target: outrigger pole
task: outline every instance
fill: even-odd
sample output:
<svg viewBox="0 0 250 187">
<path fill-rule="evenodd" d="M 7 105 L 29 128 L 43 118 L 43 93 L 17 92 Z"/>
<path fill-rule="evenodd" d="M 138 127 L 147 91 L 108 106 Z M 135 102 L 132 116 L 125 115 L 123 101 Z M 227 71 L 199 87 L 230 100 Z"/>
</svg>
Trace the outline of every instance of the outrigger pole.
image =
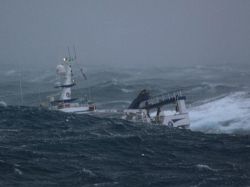
<svg viewBox="0 0 250 187">
<path fill-rule="evenodd" d="M 80 66 L 80 65 L 77 60 L 77 58 L 75 46 L 73 46 L 74 55 L 74 59 L 76 62 L 80 70 L 81 74 L 86 81 L 87 79 L 87 77 L 83 70 Z"/>
</svg>

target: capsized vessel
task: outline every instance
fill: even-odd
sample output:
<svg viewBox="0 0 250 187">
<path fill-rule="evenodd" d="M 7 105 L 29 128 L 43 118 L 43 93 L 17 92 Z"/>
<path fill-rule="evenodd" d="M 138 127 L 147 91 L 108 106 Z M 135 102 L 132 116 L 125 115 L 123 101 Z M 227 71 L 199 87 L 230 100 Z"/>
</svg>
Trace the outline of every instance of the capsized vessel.
<svg viewBox="0 0 250 187">
<path fill-rule="evenodd" d="M 123 111 L 124 115 L 121 117 L 124 119 L 134 121 L 138 121 L 150 123 L 166 125 L 172 127 L 189 128 L 190 122 L 188 111 L 185 103 L 186 97 L 182 95 L 180 91 L 172 92 L 170 93 L 153 96 L 150 95 L 149 91 L 143 89 L 136 98 L 135 98 L 127 109 Z M 175 107 L 174 111 L 162 111 L 162 107 L 167 105 L 174 105 Z M 155 112 L 149 112 L 153 110 Z"/>
</svg>

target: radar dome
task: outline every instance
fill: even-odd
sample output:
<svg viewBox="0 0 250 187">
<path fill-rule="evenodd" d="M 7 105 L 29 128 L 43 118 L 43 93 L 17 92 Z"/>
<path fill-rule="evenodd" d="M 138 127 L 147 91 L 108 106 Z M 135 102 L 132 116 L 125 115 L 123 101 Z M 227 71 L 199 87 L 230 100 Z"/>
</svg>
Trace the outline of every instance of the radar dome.
<svg viewBox="0 0 250 187">
<path fill-rule="evenodd" d="M 65 67 L 62 65 L 57 65 L 56 70 L 57 74 L 62 75 L 64 75 L 66 72 Z"/>
</svg>

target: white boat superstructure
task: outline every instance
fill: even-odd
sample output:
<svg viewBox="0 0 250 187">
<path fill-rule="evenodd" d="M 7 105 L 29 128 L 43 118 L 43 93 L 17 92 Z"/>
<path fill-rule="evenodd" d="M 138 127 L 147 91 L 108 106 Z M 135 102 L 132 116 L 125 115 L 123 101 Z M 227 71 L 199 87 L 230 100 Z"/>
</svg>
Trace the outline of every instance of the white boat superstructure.
<svg viewBox="0 0 250 187">
<path fill-rule="evenodd" d="M 63 63 L 58 65 L 56 69 L 57 73 L 58 77 L 59 75 L 60 80 L 57 84 L 56 82 L 55 88 L 61 89 L 59 98 L 55 99 L 55 97 L 50 95 L 49 100 L 50 106 L 49 108 L 53 110 L 58 110 L 63 112 L 74 113 L 78 113 L 78 114 L 91 112 L 95 111 L 96 108 L 94 104 L 87 101 L 83 102 L 78 102 L 78 98 L 72 98 L 72 92 L 71 88 L 75 86 L 76 84 L 73 78 L 73 74 L 71 65 L 76 59 L 69 56 L 70 57 L 63 58 Z"/>
</svg>

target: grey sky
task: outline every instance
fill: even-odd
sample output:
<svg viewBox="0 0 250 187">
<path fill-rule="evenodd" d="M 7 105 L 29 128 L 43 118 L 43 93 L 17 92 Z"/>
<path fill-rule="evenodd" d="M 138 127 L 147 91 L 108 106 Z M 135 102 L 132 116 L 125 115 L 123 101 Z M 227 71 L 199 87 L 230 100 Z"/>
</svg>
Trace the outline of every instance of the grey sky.
<svg viewBox="0 0 250 187">
<path fill-rule="evenodd" d="M 0 0 L 0 64 L 14 64 L 18 63 L 45 66 L 55 66 L 67 52 L 67 46 L 75 45 L 82 63 L 98 65 L 105 64 L 129 65 L 160 64 L 176 64 L 183 65 L 187 64 L 230 63 L 250 63 L 250 0 L 245 0 Z"/>
</svg>

